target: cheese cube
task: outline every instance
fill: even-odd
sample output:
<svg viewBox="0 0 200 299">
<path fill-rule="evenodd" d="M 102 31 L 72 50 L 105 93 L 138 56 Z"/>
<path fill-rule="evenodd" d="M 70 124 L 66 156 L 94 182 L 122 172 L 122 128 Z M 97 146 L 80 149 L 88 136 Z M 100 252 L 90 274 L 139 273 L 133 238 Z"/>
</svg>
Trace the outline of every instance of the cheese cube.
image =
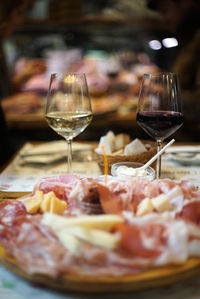
<svg viewBox="0 0 200 299">
<path fill-rule="evenodd" d="M 65 201 L 61 200 L 60 199 L 56 197 L 55 193 L 52 191 L 44 195 L 44 199 L 41 203 L 40 207 L 40 211 L 44 213 L 46 212 L 57 213 L 61 213 L 65 211 L 67 207 L 67 203 Z"/>
<path fill-rule="evenodd" d="M 148 213 L 151 213 L 153 210 L 153 206 L 150 198 L 146 198 L 142 200 L 138 206 L 136 216 L 140 216 L 144 215 Z"/>
<path fill-rule="evenodd" d="M 43 211 L 43 213 L 48 211 L 50 210 L 50 206 L 52 197 L 54 194 L 54 192 L 50 192 L 46 194 L 45 193 L 43 201 L 41 202 L 40 209 L 42 213 Z"/>
<path fill-rule="evenodd" d="M 24 202 L 25 207 L 28 212 L 32 214 L 37 212 L 39 210 L 41 202 L 43 201 L 44 195 L 42 191 L 37 190 L 35 194 L 32 196 L 25 199 L 24 199 L 23 203 Z"/>
<path fill-rule="evenodd" d="M 172 205 L 171 205 L 169 197 L 164 194 L 162 194 L 156 197 L 151 199 L 152 204 L 155 209 L 159 212 L 160 212 L 160 213 L 171 209 L 172 207 Z"/>
<path fill-rule="evenodd" d="M 64 212 L 67 208 L 67 203 L 63 200 L 58 199 L 57 197 L 53 197 L 51 200 L 50 209 L 49 211 L 52 213 L 58 214 Z"/>
</svg>

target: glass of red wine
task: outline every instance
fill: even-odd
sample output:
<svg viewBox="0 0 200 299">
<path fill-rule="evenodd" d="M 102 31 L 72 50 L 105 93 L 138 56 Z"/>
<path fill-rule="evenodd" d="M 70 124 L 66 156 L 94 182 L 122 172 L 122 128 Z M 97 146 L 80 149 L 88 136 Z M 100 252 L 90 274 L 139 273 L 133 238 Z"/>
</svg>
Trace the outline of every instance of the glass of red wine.
<svg viewBox="0 0 200 299">
<path fill-rule="evenodd" d="M 161 150 L 163 140 L 171 135 L 180 128 L 183 123 L 184 119 L 182 107 L 181 91 L 179 86 L 178 79 L 177 75 L 173 73 L 155 73 L 151 74 L 144 74 L 139 95 L 136 120 L 137 122 L 146 132 L 148 134 L 156 140 L 157 144 L 157 151 Z M 157 161 L 156 174 L 156 178 L 161 178 L 161 155 Z"/>
</svg>

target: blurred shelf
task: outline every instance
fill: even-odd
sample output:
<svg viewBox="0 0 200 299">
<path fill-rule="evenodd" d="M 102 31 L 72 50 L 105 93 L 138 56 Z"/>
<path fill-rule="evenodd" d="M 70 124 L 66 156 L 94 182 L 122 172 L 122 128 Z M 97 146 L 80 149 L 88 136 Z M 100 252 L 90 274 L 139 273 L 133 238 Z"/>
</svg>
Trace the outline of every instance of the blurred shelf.
<svg viewBox="0 0 200 299">
<path fill-rule="evenodd" d="M 70 29 L 75 29 L 73 30 L 79 29 L 82 31 L 90 29 L 92 32 L 97 27 L 119 29 L 124 29 L 132 31 L 145 30 L 151 30 L 160 31 L 165 29 L 160 23 L 159 19 L 149 18 L 136 18 L 114 17 L 107 15 L 88 15 L 83 17 L 75 18 L 67 18 L 58 20 L 44 19 L 26 19 L 23 25 L 18 26 L 15 30 L 15 34 L 24 33 L 32 33 L 32 32 L 40 34 L 47 32 L 49 33 L 51 32 L 55 33 L 60 32 L 60 33 L 68 31 Z"/>
<path fill-rule="evenodd" d="M 44 114 L 31 113 L 29 114 L 22 114 L 24 115 L 16 114 L 7 114 L 6 116 L 6 120 L 8 128 L 8 129 L 13 130 L 29 130 L 44 129 L 49 128 L 49 127 L 45 119 Z M 94 128 L 102 128 L 106 126 L 104 125 L 111 127 L 115 126 L 118 128 L 132 128 L 136 123 L 136 113 L 135 111 L 127 113 L 121 114 L 117 112 L 107 113 L 100 115 L 96 115 L 94 114 L 92 122 L 90 125 Z"/>
</svg>

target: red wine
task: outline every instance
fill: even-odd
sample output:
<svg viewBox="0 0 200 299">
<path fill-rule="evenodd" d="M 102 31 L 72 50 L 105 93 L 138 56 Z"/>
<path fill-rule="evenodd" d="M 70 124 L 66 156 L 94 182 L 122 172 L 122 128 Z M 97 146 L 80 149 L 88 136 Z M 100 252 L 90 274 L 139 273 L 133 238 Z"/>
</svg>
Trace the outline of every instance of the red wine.
<svg viewBox="0 0 200 299">
<path fill-rule="evenodd" d="M 144 111 L 142 112 L 138 112 L 137 114 L 137 118 L 136 118 L 139 125 L 151 136 L 156 139 L 160 139 L 162 140 L 166 138 L 172 134 L 183 124 L 184 118 L 183 114 L 179 112 L 163 111 Z"/>
</svg>

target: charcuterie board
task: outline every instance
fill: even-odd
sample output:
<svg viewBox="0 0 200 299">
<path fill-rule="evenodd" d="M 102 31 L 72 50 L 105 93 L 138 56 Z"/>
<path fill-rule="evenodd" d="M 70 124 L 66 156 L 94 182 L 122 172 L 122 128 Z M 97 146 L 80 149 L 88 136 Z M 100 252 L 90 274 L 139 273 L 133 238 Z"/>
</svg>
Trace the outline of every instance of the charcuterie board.
<svg viewBox="0 0 200 299">
<path fill-rule="evenodd" d="M 1 243 L 0 245 L 0 263 L 12 272 L 32 282 L 36 282 L 49 287 L 57 289 L 69 291 L 84 292 L 124 292 L 140 290 L 151 288 L 155 288 L 163 286 L 167 286 L 183 280 L 187 279 L 200 273 L 200 258 L 190 258 L 183 264 L 172 265 L 152 267 L 148 270 L 145 270 L 137 274 L 125 275 L 120 274 L 115 276 L 105 275 L 98 276 L 93 274 L 92 272 L 86 275 L 72 274 L 59 275 L 54 278 L 46 275 L 35 273 L 31 274 L 20 266 L 15 259 L 9 256 Z M 0 202 L 8 199 L 12 201 L 28 193 L 18 192 L 0 192 Z"/>
</svg>

